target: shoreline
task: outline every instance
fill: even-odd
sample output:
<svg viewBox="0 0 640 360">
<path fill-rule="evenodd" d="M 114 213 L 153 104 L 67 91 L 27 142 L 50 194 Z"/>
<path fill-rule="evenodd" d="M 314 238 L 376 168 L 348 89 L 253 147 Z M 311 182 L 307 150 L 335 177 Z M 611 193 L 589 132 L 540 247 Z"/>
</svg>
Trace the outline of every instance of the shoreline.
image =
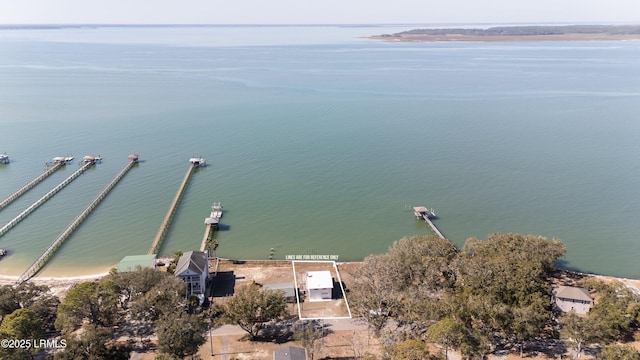
<svg viewBox="0 0 640 360">
<path fill-rule="evenodd" d="M 37 285 L 44 285 L 48 286 L 53 294 L 59 297 L 63 297 L 69 289 L 81 282 L 98 280 L 108 275 L 110 271 L 82 275 L 62 276 L 46 276 L 42 277 L 36 276 L 27 281 Z M 593 277 L 601 279 L 605 281 L 618 281 L 626 285 L 640 289 L 640 279 L 629 278 L 598 274 L 581 272 L 573 270 L 559 268 L 555 270 L 560 274 L 573 275 L 569 278 Z M 292 260 L 241 260 L 241 262 L 251 262 L 266 267 L 285 262 L 292 262 Z M 0 275 L 0 286 L 9 285 L 14 285 L 19 276 L 5 275 Z M 346 261 L 344 262 L 336 262 L 336 266 L 361 264 L 363 261 Z"/>
<path fill-rule="evenodd" d="M 380 35 L 364 37 L 362 38 L 387 42 L 547 42 L 570 41 L 629 41 L 640 40 L 640 34 L 626 34 L 622 35 L 602 34 L 573 34 L 551 35 L 515 35 L 493 36 L 449 34 L 441 35 L 415 34 L 406 34 L 402 35 Z"/>
</svg>

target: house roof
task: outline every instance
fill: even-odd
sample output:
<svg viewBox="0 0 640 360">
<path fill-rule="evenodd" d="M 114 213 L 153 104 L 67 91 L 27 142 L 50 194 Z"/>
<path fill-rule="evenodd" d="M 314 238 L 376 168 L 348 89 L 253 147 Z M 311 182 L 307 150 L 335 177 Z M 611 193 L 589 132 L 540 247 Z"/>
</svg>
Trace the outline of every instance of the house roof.
<svg viewBox="0 0 640 360">
<path fill-rule="evenodd" d="M 176 276 L 180 276 L 183 273 L 188 270 L 201 275 L 208 271 L 207 263 L 208 261 L 206 252 L 196 251 L 188 251 L 181 256 L 177 264 L 174 272 Z"/>
<path fill-rule="evenodd" d="M 307 289 L 320 289 L 333 288 L 333 280 L 330 271 L 308 271 L 306 277 L 306 283 Z"/>
<path fill-rule="evenodd" d="M 279 349 L 274 351 L 273 356 L 273 360 L 306 360 L 306 352 L 304 348 L 294 347 L 290 346 L 285 348 Z"/>
<path fill-rule="evenodd" d="M 294 284 L 292 283 L 276 283 L 272 284 L 264 284 L 263 286 L 263 290 L 266 291 L 282 291 L 284 294 L 285 298 L 290 297 L 295 297 L 296 293 L 294 289 Z"/>
<path fill-rule="evenodd" d="M 585 301 L 593 301 L 593 299 L 589 293 L 586 289 L 580 287 L 566 286 L 558 286 L 554 291 L 554 295 L 559 298 L 571 299 Z"/>
<path fill-rule="evenodd" d="M 137 267 L 146 268 L 155 268 L 155 261 L 156 255 L 134 255 L 125 257 L 118 263 L 118 272 L 125 272 L 134 271 Z"/>
</svg>

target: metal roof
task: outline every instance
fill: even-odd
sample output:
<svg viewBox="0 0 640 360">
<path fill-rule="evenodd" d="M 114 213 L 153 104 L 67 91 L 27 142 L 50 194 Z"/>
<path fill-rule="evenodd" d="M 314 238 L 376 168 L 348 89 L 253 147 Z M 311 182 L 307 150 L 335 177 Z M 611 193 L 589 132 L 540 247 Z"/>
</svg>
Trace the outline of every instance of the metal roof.
<svg viewBox="0 0 640 360">
<path fill-rule="evenodd" d="M 279 349 L 274 351 L 273 356 L 273 360 L 306 360 L 306 349 L 290 346 L 285 348 Z"/>
<path fill-rule="evenodd" d="M 333 280 L 330 271 L 308 271 L 306 277 L 306 283 L 307 289 L 320 289 L 333 288 Z"/>
<path fill-rule="evenodd" d="M 132 255 L 124 257 L 119 263 L 118 266 L 118 272 L 127 272 L 136 270 L 137 267 L 146 268 L 155 268 L 155 261 L 156 255 Z"/>
<path fill-rule="evenodd" d="M 198 274 L 204 274 L 207 269 L 207 255 L 205 252 L 195 251 L 188 251 L 181 256 L 177 264 L 174 272 L 176 276 L 180 276 L 182 273 L 188 269 Z"/>
<path fill-rule="evenodd" d="M 593 301 L 593 299 L 589 293 L 586 289 L 580 287 L 566 286 L 558 286 L 554 291 L 555 296 L 559 298 L 571 299 L 585 301 Z"/>
</svg>

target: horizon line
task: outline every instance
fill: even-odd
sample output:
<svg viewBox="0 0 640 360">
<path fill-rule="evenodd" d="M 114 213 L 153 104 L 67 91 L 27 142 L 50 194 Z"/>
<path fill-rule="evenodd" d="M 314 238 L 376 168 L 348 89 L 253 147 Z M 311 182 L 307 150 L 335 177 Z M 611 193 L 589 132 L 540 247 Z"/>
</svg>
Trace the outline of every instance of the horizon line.
<svg viewBox="0 0 640 360">
<path fill-rule="evenodd" d="M 599 25 L 640 25 L 640 20 L 636 22 L 604 21 L 574 21 L 558 22 L 554 21 L 534 22 L 523 22 L 519 21 L 509 22 L 499 21 L 501 22 L 409 22 L 403 23 L 399 22 L 345 23 L 116 23 L 118 22 L 110 23 L 0 23 L 0 27 L 84 27 L 88 26 L 101 27 L 124 27 L 128 26 L 149 27 L 162 27 L 177 26 L 187 27 L 246 26 L 271 26 L 275 27 L 282 26 L 344 26 L 360 27 L 373 26 L 399 26 L 422 25 L 488 25 L 511 24 L 534 25 L 560 24 Z"/>
</svg>

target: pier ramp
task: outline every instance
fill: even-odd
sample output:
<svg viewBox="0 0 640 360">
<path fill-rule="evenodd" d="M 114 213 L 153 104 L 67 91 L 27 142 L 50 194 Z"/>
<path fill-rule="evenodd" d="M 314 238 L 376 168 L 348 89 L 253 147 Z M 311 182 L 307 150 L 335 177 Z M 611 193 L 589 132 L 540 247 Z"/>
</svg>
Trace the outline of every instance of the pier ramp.
<svg viewBox="0 0 640 360">
<path fill-rule="evenodd" d="M 16 225 L 34 211 L 40 206 L 52 197 L 65 187 L 89 168 L 95 164 L 94 162 L 87 162 L 79 169 L 43 196 L 0 229 L 0 237 L 2 236 Z"/>
<path fill-rule="evenodd" d="M 53 242 L 37 260 L 19 277 L 16 283 L 18 285 L 28 280 L 32 277 L 44 267 L 48 261 L 62 244 L 100 203 L 119 182 L 138 160 L 137 154 L 135 157 L 130 156 L 127 164 L 107 185 L 91 202 L 80 214 L 76 216 L 73 220 L 56 238 Z"/>
<path fill-rule="evenodd" d="M 430 210 L 423 206 L 413 207 L 415 218 L 424 220 L 431 228 L 439 238 L 443 239 L 447 239 L 442 233 L 436 226 L 431 219 L 436 217 L 435 213 L 432 209 Z"/>
<path fill-rule="evenodd" d="M 148 255 L 157 254 L 170 227 L 173 218 L 175 214 L 188 185 L 195 168 L 200 166 L 204 166 L 204 159 L 192 158 L 190 161 L 189 167 L 178 190 L 158 231 L 148 252 Z"/>
</svg>

